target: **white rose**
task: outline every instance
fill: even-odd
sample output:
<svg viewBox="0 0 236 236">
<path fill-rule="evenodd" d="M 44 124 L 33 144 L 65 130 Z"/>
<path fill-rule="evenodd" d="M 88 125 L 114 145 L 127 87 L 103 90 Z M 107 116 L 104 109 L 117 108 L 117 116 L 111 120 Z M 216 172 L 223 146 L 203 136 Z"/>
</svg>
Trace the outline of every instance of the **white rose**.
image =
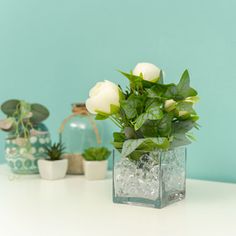
<svg viewBox="0 0 236 236">
<path fill-rule="evenodd" d="M 178 115 L 180 116 L 178 117 L 184 116 L 190 114 L 186 111 L 179 111 Z"/>
<path fill-rule="evenodd" d="M 150 63 L 138 63 L 134 69 L 133 72 L 134 75 L 139 76 L 142 74 L 144 80 L 150 81 L 151 82 L 155 82 L 159 79 L 161 70 L 156 66 Z"/>
<path fill-rule="evenodd" d="M 112 107 L 118 109 L 120 106 L 120 91 L 119 87 L 115 84 L 109 81 L 105 80 L 104 82 L 99 82 L 91 89 L 89 93 L 89 97 L 86 102 L 86 107 L 90 113 L 95 114 L 101 113 L 110 114 L 114 111 L 111 110 L 111 104 L 113 106 Z"/>
<path fill-rule="evenodd" d="M 171 110 L 175 109 L 177 102 L 175 100 L 171 99 L 167 100 L 166 99 L 164 106 L 165 110 L 168 112 L 173 111 Z"/>
</svg>

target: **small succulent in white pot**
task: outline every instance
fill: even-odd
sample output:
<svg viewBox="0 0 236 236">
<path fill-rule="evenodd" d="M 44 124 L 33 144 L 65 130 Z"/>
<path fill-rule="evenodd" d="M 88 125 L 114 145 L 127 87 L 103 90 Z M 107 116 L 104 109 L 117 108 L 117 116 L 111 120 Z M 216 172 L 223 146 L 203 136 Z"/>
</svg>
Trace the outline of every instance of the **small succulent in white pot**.
<svg viewBox="0 0 236 236">
<path fill-rule="evenodd" d="M 86 149 L 83 154 L 82 154 L 84 158 L 83 162 L 85 174 L 85 177 L 89 180 L 98 180 L 103 179 L 105 178 L 107 173 L 108 159 L 111 153 L 107 148 L 103 147 L 92 147 L 87 149 Z"/>
<path fill-rule="evenodd" d="M 64 178 L 66 174 L 68 166 L 68 161 L 67 159 L 63 159 L 62 156 L 64 152 L 65 148 L 62 143 L 58 142 L 60 143 L 56 143 L 46 148 L 47 153 L 48 157 L 47 159 L 42 159 L 38 161 L 38 165 L 41 178 L 50 180 L 54 180 Z"/>
</svg>

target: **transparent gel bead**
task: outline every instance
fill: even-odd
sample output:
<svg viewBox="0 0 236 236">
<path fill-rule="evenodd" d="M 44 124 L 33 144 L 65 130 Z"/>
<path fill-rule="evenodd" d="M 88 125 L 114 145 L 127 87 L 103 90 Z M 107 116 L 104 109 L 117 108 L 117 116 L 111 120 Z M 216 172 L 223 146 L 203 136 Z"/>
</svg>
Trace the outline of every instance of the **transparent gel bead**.
<svg viewBox="0 0 236 236">
<path fill-rule="evenodd" d="M 185 198 L 185 181 L 186 151 L 185 147 L 180 147 L 172 150 L 164 151 L 158 150 L 154 150 L 150 152 L 141 152 L 139 160 L 137 161 L 132 160 L 127 157 L 123 157 L 121 158 L 113 152 L 113 201 L 116 203 L 139 205 L 160 208 Z"/>
</svg>

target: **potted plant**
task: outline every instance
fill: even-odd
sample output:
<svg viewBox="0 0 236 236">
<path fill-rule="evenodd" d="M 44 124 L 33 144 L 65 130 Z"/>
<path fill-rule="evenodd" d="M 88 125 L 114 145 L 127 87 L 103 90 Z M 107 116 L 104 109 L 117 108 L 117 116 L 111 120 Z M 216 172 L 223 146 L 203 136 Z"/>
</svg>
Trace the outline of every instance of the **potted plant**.
<svg viewBox="0 0 236 236">
<path fill-rule="evenodd" d="M 8 133 L 5 143 L 5 157 L 9 166 L 14 173 L 21 174 L 34 174 L 38 173 L 38 167 L 37 163 L 38 159 L 46 157 L 45 148 L 51 142 L 50 135 L 46 126 L 42 122 L 48 118 L 49 112 L 47 108 L 40 104 L 35 103 L 31 104 L 22 100 L 17 100 L 9 100 L 5 102 L 1 105 L 2 112 L 6 115 L 5 119 L 0 121 L 0 129 Z"/>
<path fill-rule="evenodd" d="M 131 73 L 120 72 L 129 80 L 129 86 L 125 91 L 119 86 L 109 81 L 99 82 L 90 90 L 89 97 L 86 102 L 86 106 L 90 113 L 95 114 L 97 119 L 101 120 L 110 118 L 121 130 L 113 133 L 114 138 L 113 145 L 121 154 L 121 158 L 117 159 L 117 155 L 113 155 L 113 201 L 116 203 L 135 204 L 160 208 L 185 198 L 185 168 L 186 150 L 185 146 L 191 143 L 194 138 L 189 131 L 193 128 L 198 128 L 197 120 L 199 118 L 192 106 L 198 101 L 197 91 L 190 87 L 189 71 L 185 70 L 177 84 L 172 83 L 168 84 L 164 83 L 162 70 L 150 63 L 139 63 Z"/>
<path fill-rule="evenodd" d="M 107 148 L 103 147 L 93 147 L 86 149 L 83 154 L 82 154 L 84 158 L 83 162 L 85 174 L 85 177 L 90 180 L 97 180 L 104 179 L 106 176 L 108 163 L 107 159 L 108 159 L 111 153 Z"/>
<path fill-rule="evenodd" d="M 38 162 L 39 170 L 41 178 L 49 180 L 55 180 L 60 179 L 65 177 L 67 171 L 68 165 L 68 160 L 62 158 L 65 148 L 62 143 L 59 142 L 47 147 L 46 149 L 47 153 L 47 158 L 45 159 L 40 159 Z"/>
</svg>

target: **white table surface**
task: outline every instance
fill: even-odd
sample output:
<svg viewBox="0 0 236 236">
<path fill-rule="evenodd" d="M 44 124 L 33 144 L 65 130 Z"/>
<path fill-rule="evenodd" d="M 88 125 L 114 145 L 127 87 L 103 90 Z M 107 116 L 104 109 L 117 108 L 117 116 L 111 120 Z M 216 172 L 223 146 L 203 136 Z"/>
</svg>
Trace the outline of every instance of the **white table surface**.
<svg viewBox="0 0 236 236">
<path fill-rule="evenodd" d="M 126 205 L 117 204 L 113 204 L 112 199 L 112 186 L 110 178 L 99 181 L 88 181 L 82 176 L 68 176 L 64 179 L 55 181 L 49 181 L 40 179 L 38 175 L 28 176 L 13 176 L 5 165 L 0 165 L 0 236 L 7 236 L 89 236 L 180 236 L 236 236 L 236 184 L 231 184 L 194 180 L 187 180 L 187 196 L 185 200 L 161 209 L 157 209 Z"/>
</svg>

